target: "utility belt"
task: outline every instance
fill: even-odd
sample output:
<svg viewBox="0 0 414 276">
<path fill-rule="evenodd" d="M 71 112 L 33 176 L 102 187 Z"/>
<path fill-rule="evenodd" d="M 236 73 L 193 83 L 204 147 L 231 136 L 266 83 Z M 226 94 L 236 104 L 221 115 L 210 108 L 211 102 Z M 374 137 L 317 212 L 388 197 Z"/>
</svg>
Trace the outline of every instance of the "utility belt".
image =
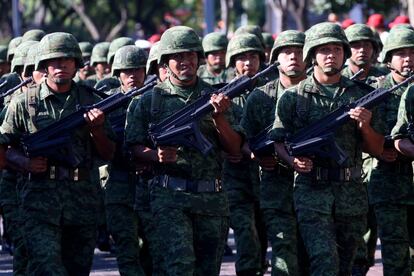
<svg viewBox="0 0 414 276">
<path fill-rule="evenodd" d="M 175 177 L 167 175 L 157 176 L 157 181 L 155 181 L 155 185 L 159 187 L 165 188 L 174 191 L 178 191 L 196 193 L 211 193 L 220 192 L 223 190 L 221 180 L 217 179 L 213 180 L 191 180 Z"/>
<path fill-rule="evenodd" d="M 400 161 L 390 162 L 379 161 L 378 164 L 377 168 L 384 171 L 390 171 L 397 174 L 412 175 L 413 173 L 413 167 L 411 162 L 404 162 Z"/>
<path fill-rule="evenodd" d="M 53 180 L 60 181 L 65 180 L 72 181 L 76 181 L 91 180 L 91 173 L 89 168 L 82 167 L 78 168 L 72 168 L 61 166 L 49 166 L 46 172 L 42 173 L 27 173 L 27 177 L 29 181 L 34 180 Z"/>
<path fill-rule="evenodd" d="M 314 180 L 319 181 L 334 181 L 343 182 L 341 181 L 349 182 L 349 181 L 361 178 L 362 174 L 362 169 L 359 165 L 358 167 L 340 168 L 334 168 L 314 167 L 313 170 L 309 173 L 303 175 L 305 175 L 310 177 Z"/>
</svg>

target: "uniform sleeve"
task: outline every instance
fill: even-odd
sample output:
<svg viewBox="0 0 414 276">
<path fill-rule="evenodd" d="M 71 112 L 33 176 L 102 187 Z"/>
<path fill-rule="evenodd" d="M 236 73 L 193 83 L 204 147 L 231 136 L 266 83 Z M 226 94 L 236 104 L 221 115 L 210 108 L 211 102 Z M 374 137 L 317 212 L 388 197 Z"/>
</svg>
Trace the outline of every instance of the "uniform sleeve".
<svg viewBox="0 0 414 276">
<path fill-rule="evenodd" d="M 413 115 L 414 117 L 413 110 L 414 105 L 413 100 L 414 100 L 412 96 L 411 96 L 414 91 L 412 91 L 412 86 L 404 92 L 401 98 L 400 105 L 399 103 L 397 122 L 393 129 L 392 128 L 391 136 L 393 140 L 406 138 L 408 135 L 408 130 L 409 122 L 413 120 Z"/>
<path fill-rule="evenodd" d="M 296 90 L 286 90 L 283 94 L 278 101 L 276 106 L 275 117 L 272 130 L 270 131 L 269 138 L 276 142 L 284 142 L 288 134 L 292 134 L 295 132 L 294 127 L 294 122 L 293 120 L 295 116 L 297 96 Z"/>
<path fill-rule="evenodd" d="M 150 102 L 151 96 L 145 95 L 141 97 L 133 99 L 130 104 L 127 111 L 125 131 L 125 141 L 128 146 L 132 146 L 137 144 L 146 145 L 148 142 L 148 134 L 149 120 L 148 103 L 150 106 L 151 100 Z"/>
<path fill-rule="evenodd" d="M 15 97 L 10 103 L 7 108 L 4 119 L 0 128 L 0 144 L 11 144 L 19 141 L 24 132 L 24 111 L 23 104 L 19 101 L 20 97 Z"/>
</svg>

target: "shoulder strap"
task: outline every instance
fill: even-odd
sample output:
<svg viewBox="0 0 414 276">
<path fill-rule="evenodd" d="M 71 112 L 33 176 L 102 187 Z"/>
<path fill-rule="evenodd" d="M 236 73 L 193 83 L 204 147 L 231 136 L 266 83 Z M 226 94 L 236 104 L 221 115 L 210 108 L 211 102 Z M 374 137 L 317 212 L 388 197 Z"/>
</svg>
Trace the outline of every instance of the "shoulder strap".
<svg viewBox="0 0 414 276">
<path fill-rule="evenodd" d="M 37 114 L 39 101 L 40 95 L 40 85 L 36 86 L 32 86 L 28 88 L 25 94 L 26 94 L 25 101 L 26 108 L 28 112 L 29 116 L 29 122 L 34 130 L 37 131 L 37 128 L 35 122 L 35 118 Z"/>
<path fill-rule="evenodd" d="M 151 120 L 152 122 L 156 121 L 156 119 L 161 109 L 161 104 L 162 100 L 160 88 L 154 87 L 151 95 L 151 110 L 150 108 Z"/>
<path fill-rule="evenodd" d="M 276 86 L 276 82 L 278 81 L 271 81 L 266 84 L 264 89 L 265 93 L 271 97 L 271 98 L 276 99 L 277 99 L 277 94 L 278 92 Z"/>
<path fill-rule="evenodd" d="M 306 93 L 304 88 L 305 86 L 305 80 L 303 80 L 299 82 L 297 92 L 298 96 L 297 97 L 296 108 L 296 112 L 300 120 L 306 120 L 307 117 L 309 112 L 310 106 L 311 97 L 310 97 L 309 93 Z"/>
</svg>

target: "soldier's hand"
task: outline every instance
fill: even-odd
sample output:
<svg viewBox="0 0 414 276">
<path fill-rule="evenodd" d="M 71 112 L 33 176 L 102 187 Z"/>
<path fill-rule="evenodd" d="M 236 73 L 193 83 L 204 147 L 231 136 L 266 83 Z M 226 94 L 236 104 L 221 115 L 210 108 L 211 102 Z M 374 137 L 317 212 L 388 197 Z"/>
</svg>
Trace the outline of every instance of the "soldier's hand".
<svg viewBox="0 0 414 276">
<path fill-rule="evenodd" d="M 230 98 L 221 93 L 219 94 L 212 94 L 211 98 L 210 99 L 210 103 L 213 105 L 214 109 L 213 116 L 217 116 L 222 114 L 230 107 L 231 103 L 231 102 Z"/>
<path fill-rule="evenodd" d="M 242 153 L 236 154 L 230 154 L 226 152 L 223 152 L 224 158 L 230 162 L 233 163 L 238 163 L 243 159 L 243 155 Z"/>
<path fill-rule="evenodd" d="M 260 157 L 255 156 L 253 152 L 251 154 L 251 159 L 257 161 L 262 168 L 262 169 L 266 171 L 270 171 L 274 170 L 276 165 L 277 165 L 278 158 L 275 156 L 265 156 L 258 158 Z"/>
<path fill-rule="evenodd" d="M 299 173 L 309 173 L 313 168 L 313 163 L 311 159 L 304 157 L 294 157 L 291 165 L 294 170 Z"/>
<path fill-rule="evenodd" d="M 358 126 L 361 129 L 370 125 L 371 120 L 372 116 L 372 112 L 362 107 L 357 107 L 355 108 L 350 110 L 348 113 L 352 119 L 356 120 L 359 123 Z"/>
<path fill-rule="evenodd" d="M 398 153 L 396 149 L 392 148 L 384 148 L 383 152 L 379 158 L 380 159 L 386 162 L 392 162 L 396 161 L 397 157 L 398 157 Z"/>
<path fill-rule="evenodd" d="M 177 148 L 175 147 L 161 146 L 157 148 L 158 154 L 158 161 L 161 163 L 175 163 L 177 160 Z"/>
<path fill-rule="evenodd" d="M 36 157 L 32 158 L 28 158 L 26 164 L 24 164 L 24 168 L 29 172 L 34 173 L 41 173 L 46 172 L 48 167 L 47 165 L 47 161 L 48 161 L 46 157 Z"/>
<path fill-rule="evenodd" d="M 103 128 L 105 120 L 105 116 L 103 112 L 100 110 L 96 108 L 94 108 L 92 109 L 86 113 L 84 115 L 85 120 L 86 120 L 89 127 L 91 129 Z"/>
</svg>

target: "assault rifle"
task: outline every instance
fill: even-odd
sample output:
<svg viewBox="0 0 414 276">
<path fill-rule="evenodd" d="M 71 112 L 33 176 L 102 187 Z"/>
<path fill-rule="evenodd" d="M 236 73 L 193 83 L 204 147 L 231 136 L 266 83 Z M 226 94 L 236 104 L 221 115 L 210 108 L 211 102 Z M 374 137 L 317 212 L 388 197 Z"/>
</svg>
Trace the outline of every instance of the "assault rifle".
<svg viewBox="0 0 414 276">
<path fill-rule="evenodd" d="M 159 123 L 150 125 L 149 132 L 150 138 L 155 146 L 187 146 L 195 148 L 205 155 L 211 150 L 212 146 L 210 142 L 201 134 L 198 124 L 199 119 L 212 112 L 215 108 L 209 103 L 212 93 L 206 93 L 199 98 L 194 102 L 184 107 L 174 114 L 168 117 Z M 214 92 L 216 94 L 222 93 L 232 99 L 242 94 L 255 88 L 258 79 L 264 77 L 277 68 L 278 63 L 276 63 L 271 65 L 251 78 L 250 77 L 244 76 L 234 80 L 228 84 Z"/>
<path fill-rule="evenodd" d="M 2 81 L 0 84 L 0 89 L 4 87 L 8 82 L 7 78 L 6 80 Z"/>
<path fill-rule="evenodd" d="M 386 99 L 392 92 L 409 83 L 414 79 L 414 75 L 413 75 L 396 85 L 388 89 L 380 88 L 373 91 L 353 102 L 342 106 L 321 119 L 296 133 L 295 135 L 287 139 L 285 143 L 289 155 L 294 156 L 313 156 L 328 157 L 333 159 L 340 165 L 346 161 L 347 156 L 335 141 L 334 136 L 334 132 L 336 128 L 344 124 L 350 120 L 349 110 L 358 107 L 362 107 L 370 109 Z"/>
<path fill-rule="evenodd" d="M 22 138 L 21 143 L 22 148 L 26 156 L 31 157 L 41 156 L 48 157 L 56 161 L 75 167 L 79 162 L 78 158 L 74 155 L 70 144 L 74 130 L 87 124 L 84 118 L 84 114 L 93 108 L 97 108 L 104 112 L 106 115 L 119 108 L 124 106 L 134 97 L 142 94 L 152 88 L 156 83 L 156 78 L 147 79 L 147 84 L 140 88 L 136 88 L 131 90 L 126 93 L 116 93 L 97 103 L 89 106 L 79 107 L 77 111 L 67 116 L 32 134 L 27 135 Z M 67 153 L 62 157 L 62 151 L 58 150 L 63 150 Z"/>
<path fill-rule="evenodd" d="M 0 95 L 0 102 L 6 97 L 12 94 L 19 89 L 24 86 L 32 82 L 34 78 L 30 77 L 25 80 L 21 82 L 17 85 L 15 87 L 11 88 L 4 93 Z M 8 80 L 4 81 L 7 82 L 7 81 Z M 3 86 L 3 83 L 2 84 Z"/>
</svg>

